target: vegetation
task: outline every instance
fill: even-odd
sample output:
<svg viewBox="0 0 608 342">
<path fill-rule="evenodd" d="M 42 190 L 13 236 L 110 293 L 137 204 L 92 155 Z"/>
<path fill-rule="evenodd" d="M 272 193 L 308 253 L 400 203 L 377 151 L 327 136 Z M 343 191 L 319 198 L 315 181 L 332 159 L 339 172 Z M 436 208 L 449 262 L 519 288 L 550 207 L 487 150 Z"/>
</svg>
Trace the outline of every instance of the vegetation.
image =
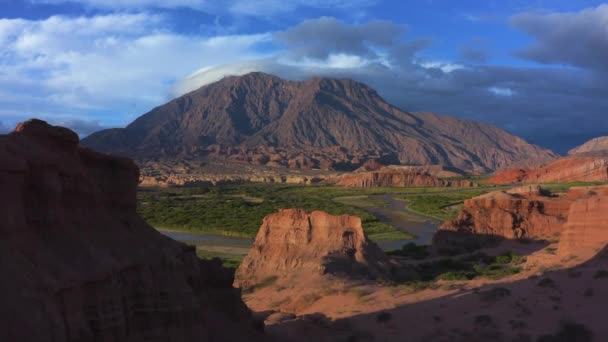
<svg viewBox="0 0 608 342">
<path fill-rule="evenodd" d="M 427 194 L 407 195 L 400 198 L 408 202 L 407 209 L 443 220 L 447 220 L 454 219 L 458 214 L 462 208 L 463 201 L 498 189 L 495 188 L 473 189 L 467 190 L 462 190 L 449 192 L 445 192 L 438 194 Z"/>
<path fill-rule="evenodd" d="M 423 281 L 442 280 L 449 281 L 468 280 L 480 277 L 494 279 L 498 279 L 519 273 L 522 269 L 518 266 L 526 260 L 523 257 L 510 252 L 497 256 L 489 256 L 482 253 L 478 253 L 461 259 L 452 259 L 448 258 L 417 265 Z"/>
<path fill-rule="evenodd" d="M 607 183 L 603 182 L 565 182 L 563 183 L 544 183 L 540 184 L 542 188 L 550 191 L 556 193 L 564 192 L 568 191 L 571 187 L 590 186 L 603 185 Z"/>
<path fill-rule="evenodd" d="M 408 243 L 403 245 L 401 249 L 387 252 L 388 255 L 398 256 L 405 257 L 417 260 L 420 260 L 425 258 L 429 255 L 428 246 L 420 246 L 413 243 Z"/>
<path fill-rule="evenodd" d="M 197 255 L 202 259 L 209 259 L 218 258 L 221 260 L 224 267 L 231 268 L 235 269 L 238 268 L 244 257 L 243 255 L 224 253 L 215 252 L 207 251 L 203 249 L 197 248 Z"/>
<path fill-rule="evenodd" d="M 402 239 L 412 239 L 413 235 L 400 232 L 390 225 L 383 222 L 361 208 L 370 205 L 382 205 L 382 202 L 368 200 L 367 195 L 383 193 L 422 193 L 446 190 L 442 188 L 400 188 L 356 189 L 324 186 L 262 185 L 253 185 L 249 184 L 206 188 L 189 188 L 162 190 L 142 190 L 139 194 L 139 213 L 149 223 L 157 228 L 172 229 L 241 237 L 255 237 L 263 217 L 284 208 L 301 208 L 308 211 L 321 210 L 333 214 L 347 214 L 359 216 L 362 220 L 365 231 L 373 240 Z"/>
</svg>

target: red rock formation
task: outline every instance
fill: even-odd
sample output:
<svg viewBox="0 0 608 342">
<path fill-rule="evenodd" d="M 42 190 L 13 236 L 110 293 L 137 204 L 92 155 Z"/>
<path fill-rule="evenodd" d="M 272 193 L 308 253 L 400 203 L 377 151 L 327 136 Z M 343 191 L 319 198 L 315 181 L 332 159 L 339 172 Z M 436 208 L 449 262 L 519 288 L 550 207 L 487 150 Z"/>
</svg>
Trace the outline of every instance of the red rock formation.
<svg viewBox="0 0 608 342">
<path fill-rule="evenodd" d="M 475 246 L 490 238 L 521 239 L 519 238 L 545 239 L 552 238 L 560 234 L 568 216 L 568 211 L 572 200 L 567 197 L 558 197 L 542 190 L 537 186 L 525 186 L 507 191 L 496 191 L 465 201 L 463 210 L 455 220 L 446 222 L 434 236 L 433 245 L 438 249 L 459 249 L 460 247 Z"/>
<path fill-rule="evenodd" d="M 427 173 L 395 170 L 390 168 L 384 168 L 379 171 L 371 172 L 366 172 L 347 174 L 338 177 L 336 181 L 336 185 L 350 187 L 370 188 L 377 187 L 473 187 L 477 185 L 469 180 L 459 180 L 453 181 L 438 178 Z"/>
<path fill-rule="evenodd" d="M 0 137 L 0 182 L 3 195 L 0 199 L 0 274 L 0 301 L 1 341 L 232 341 L 256 339 L 249 311 L 241 301 L 238 290 L 232 288 L 232 274 L 217 262 L 202 261 L 196 257 L 194 249 L 165 237 L 141 220 L 135 212 L 138 169 L 130 160 L 111 157 L 78 147 L 78 136 L 65 128 L 50 126 L 43 121 L 31 120 L 18 126 L 15 132 Z"/>
<path fill-rule="evenodd" d="M 303 210 L 285 209 L 265 217 L 252 248 L 237 270 L 236 277 L 236 285 L 243 287 L 250 287 L 273 277 L 279 281 L 287 280 L 292 285 L 312 284 L 327 276 L 336 276 L 350 278 L 387 278 L 391 276 L 391 266 L 388 259 L 378 246 L 368 240 L 363 231 L 361 220 L 357 217 L 345 215 L 335 216 L 319 211 L 307 213 Z"/>
<path fill-rule="evenodd" d="M 601 187 L 588 187 L 572 188 L 570 192 L 573 197 L 581 197 L 572 204 L 569 211 L 568 221 L 565 225 L 558 247 L 558 254 L 563 257 L 570 256 L 593 256 L 597 254 L 599 250 L 605 246 L 608 239 L 608 186 Z"/>
<path fill-rule="evenodd" d="M 604 182 L 608 181 L 608 158 L 598 157 L 569 157 L 560 159 L 552 163 L 536 169 L 520 169 L 510 170 L 496 174 L 487 181 L 490 183 L 497 184 L 532 183 L 574 182 Z"/>
<path fill-rule="evenodd" d="M 524 238 L 541 239 L 553 239 L 560 236 L 558 252 L 561 256 L 573 255 L 591 257 L 607 244 L 608 238 L 608 186 L 580 187 L 573 187 L 565 194 L 559 196 L 550 194 L 536 186 L 524 186 L 507 191 L 496 191 L 465 201 L 464 208 L 457 219 L 446 222 L 434 236 L 433 244 L 436 249 L 459 250 L 476 247 L 486 241 L 488 237 L 512 239 Z"/>
</svg>

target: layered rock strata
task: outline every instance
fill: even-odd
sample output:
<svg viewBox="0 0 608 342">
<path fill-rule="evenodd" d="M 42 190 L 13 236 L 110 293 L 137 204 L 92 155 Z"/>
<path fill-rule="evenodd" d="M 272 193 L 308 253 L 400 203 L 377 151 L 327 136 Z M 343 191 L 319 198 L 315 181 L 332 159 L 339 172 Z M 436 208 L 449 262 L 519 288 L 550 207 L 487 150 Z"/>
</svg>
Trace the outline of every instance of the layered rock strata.
<svg viewBox="0 0 608 342">
<path fill-rule="evenodd" d="M 403 171 L 387 168 L 379 171 L 348 174 L 343 175 L 337 178 L 335 183 L 340 186 L 366 188 L 383 187 L 473 187 L 477 185 L 474 182 L 469 180 L 448 180 L 439 178 L 423 172 L 409 171 Z"/>
<path fill-rule="evenodd" d="M 577 255 L 594 256 L 608 241 L 608 186 L 582 187 L 572 187 L 566 194 L 556 195 L 546 191 L 537 186 L 525 186 L 507 191 L 496 191 L 465 201 L 463 210 L 456 219 L 443 224 L 433 238 L 433 244 L 436 249 L 446 251 L 459 251 L 477 248 L 490 240 L 503 239 L 517 239 L 552 240 L 559 238 L 558 254 L 562 256 Z"/>
<path fill-rule="evenodd" d="M 31 120 L 19 125 L 13 133 L 0 136 L 0 185 L 3 195 L 0 201 L 0 271 L 3 276 L 0 286 L 0 319 L 3 323 L 0 333 L 1 341 L 222 341 L 255 340 L 258 333 L 253 329 L 250 312 L 241 300 L 239 291 L 231 287 L 234 276 L 217 261 L 200 261 L 193 248 L 166 238 L 144 222 L 135 212 L 138 169 L 130 160 L 106 156 L 78 146 L 78 136 L 68 129 L 51 126 L 40 120 Z"/>
<path fill-rule="evenodd" d="M 608 182 L 608 158 L 602 157 L 569 157 L 560 159 L 542 167 L 533 169 L 514 169 L 499 173 L 489 179 L 488 183 L 499 184 L 530 183 L 581 182 Z"/>
<path fill-rule="evenodd" d="M 355 279 L 374 279 L 391 277 L 392 267 L 388 258 L 377 245 L 366 238 L 359 217 L 345 215 L 335 216 L 319 211 L 308 213 L 304 210 L 292 209 L 285 209 L 265 217 L 257 235 L 253 246 L 236 272 L 236 284 L 241 287 L 251 287 L 268 279 L 273 279 L 279 282 L 286 280 L 293 284 L 310 284 L 330 276 Z"/>
</svg>

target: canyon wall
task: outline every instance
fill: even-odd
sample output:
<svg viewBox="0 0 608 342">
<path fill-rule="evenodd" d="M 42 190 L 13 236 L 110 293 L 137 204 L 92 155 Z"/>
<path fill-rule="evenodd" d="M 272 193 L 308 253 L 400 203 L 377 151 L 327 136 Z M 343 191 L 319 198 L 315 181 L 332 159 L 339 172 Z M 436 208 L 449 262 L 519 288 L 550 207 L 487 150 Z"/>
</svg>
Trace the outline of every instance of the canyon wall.
<svg viewBox="0 0 608 342">
<path fill-rule="evenodd" d="M 130 160 L 106 156 L 78 146 L 78 136 L 68 129 L 51 126 L 40 120 L 31 120 L 19 125 L 13 133 L 0 136 L 0 183 L 3 195 L 0 199 L 0 235 L 0 269 L 3 279 L 0 283 L 0 319 L 3 323 L 0 341 L 222 341 L 256 340 L 259 333 L 254 329 L 250 312 L 241 300 L 239 291 L 232 287 L 233 277 L 229 270 L 222 268 L 219 261 L 200 261 L 193 248 L 165 237 L 141 220 L 136 214 L 136 188 L 139 175 L 138 168 Z"/>
<path fill-rule="evenodd" d="M 448 180 L 439 178 L 427 173 L 421 172 L 417 172 L 401 171 L 388 168 L 378 171 L 354 173 L 340 176 L 336 179 L 335 184 L 340 186 L 366 188 L 383 187 L 473 187 L 477 185 L 469 180 Z"/>
<path fill-rule="evenodd" d="M 494 184 L 534 183 L 582 182 L 608 182 L 608 158 L 600 157 L 569 157 L 560 159 L 547 165 L 533 169 L 514 169 L 499 173 L 489 179 L 488 182 Z"/>
</svg>

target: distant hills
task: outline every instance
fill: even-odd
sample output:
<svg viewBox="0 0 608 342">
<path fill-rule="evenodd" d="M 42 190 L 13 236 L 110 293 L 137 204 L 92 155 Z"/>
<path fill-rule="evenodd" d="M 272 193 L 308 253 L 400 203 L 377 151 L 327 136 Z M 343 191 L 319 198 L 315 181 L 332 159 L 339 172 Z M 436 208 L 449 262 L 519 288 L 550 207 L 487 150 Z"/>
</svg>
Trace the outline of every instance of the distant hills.
<svg viewBox="0 0 608 342">
<path fill-rule="evenodd" d="M 372 159 L 381 159 L 386 163 L 410 165 L 440 164 L 471 172 L 486 172 L 516 166 L 534 166 L 558 157 L 552 151 L 531 144 L 492 125 L 428 113 L 409 113 L 390 105 L 373 89 L 364 84 L 348 79 L 314 78 L 304 81 L 289 81 L 267 74 L 257 72 L 237 77 L 228 77 L 175 99 L 141 116 L 125 128 L 110 129 L 97 132 L 82 140 L 83 144 L 103 152 L 129 156 L 139 160 L 172 160 L 185 158 L 191 160 L 222 160 L 276 167 L 296 168 L 353 169 Z"/>
<path fill-rule="evenodd" d="M 589 155 L 599 155 L 608 156 L 608 135 L 603 137 L 598 137 L 591 140 L 569 151 L 568 154 L 572 156 Z"/>
</svg>

